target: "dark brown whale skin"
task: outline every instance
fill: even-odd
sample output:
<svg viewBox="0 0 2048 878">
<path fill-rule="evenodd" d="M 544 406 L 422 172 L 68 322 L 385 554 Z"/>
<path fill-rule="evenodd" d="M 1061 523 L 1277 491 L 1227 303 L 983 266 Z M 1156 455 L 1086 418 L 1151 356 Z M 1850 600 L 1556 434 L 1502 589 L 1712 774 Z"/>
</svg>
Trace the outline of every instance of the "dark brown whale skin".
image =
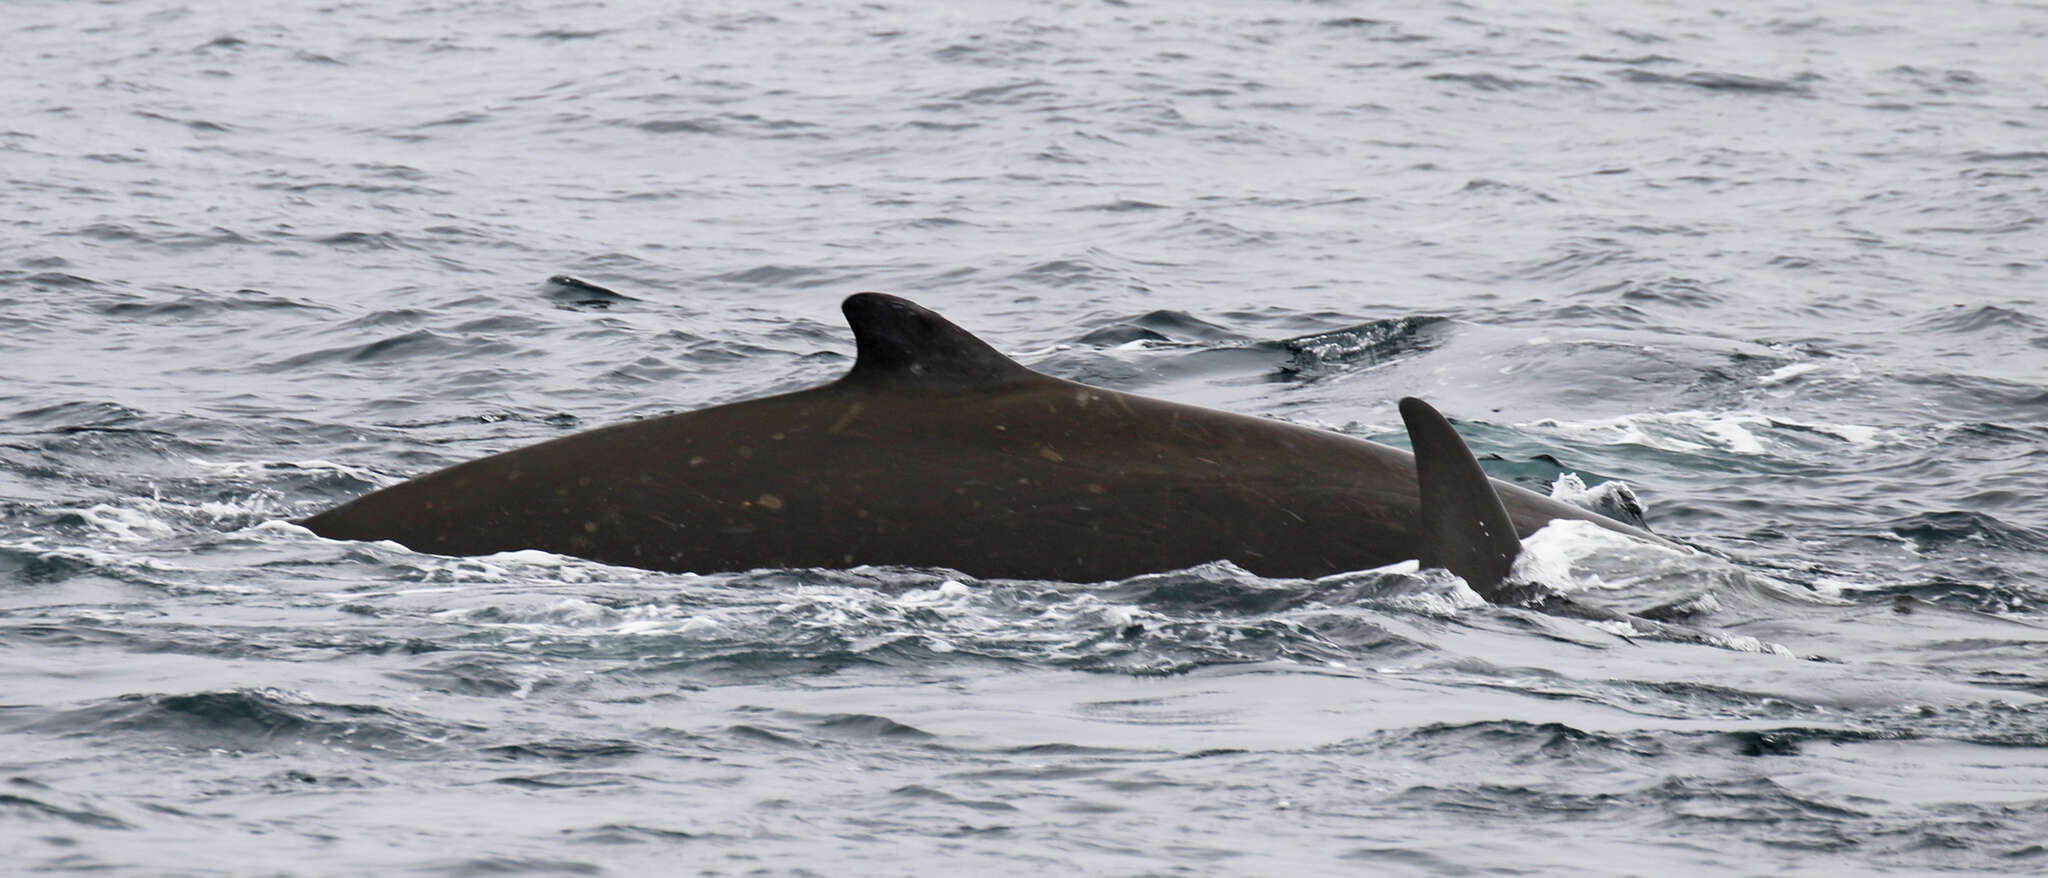
<svg viewBox="0 0 2048 878">
<path fill-rule="evenodd" d="M 1412 559 L 1487 552 L 1431 550 L 1444 541 L 1501 539 L 1458 532 L 1465 518 L 1425 526 L 1413 454 L 1335 433 L 1092 387 L 1032 372 L 931 311 L 890 295 L 862 292 L 843 305 L 859 347 L 855 368 L 836 382 L 801 391 L 601 428 L 456 465 L 367 495 L 300 522 L 319 535 L 337 539 L 390 540 L 419 551 L 458 556 L 529 548 L 653 570 L 709 572 L 772 568 L 898 565 L 944 567 L 979 577 L 1093 582 L 1226 559 L 1262 577 L 1315 577 Z M 1489 484 L 1520 537 L 1555 519 L 1578 519 L 1661 543 L 1643 531 L 1494 479 L 1460 488 L 1476 498 Z M 1471 458 L 1446 423 L 1423 444 L 1457 443 L 1445 456 Z"/>
</svg>

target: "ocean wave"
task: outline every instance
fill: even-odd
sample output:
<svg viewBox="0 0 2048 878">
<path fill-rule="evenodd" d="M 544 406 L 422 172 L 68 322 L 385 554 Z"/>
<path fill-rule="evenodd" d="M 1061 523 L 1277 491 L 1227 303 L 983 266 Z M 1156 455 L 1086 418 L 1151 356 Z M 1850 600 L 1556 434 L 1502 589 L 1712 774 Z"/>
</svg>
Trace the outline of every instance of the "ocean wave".
<svg viewBox="0 0 2048 878">
<path fill-rule="evenodd" d="M 431 758 L 444 750 L 447 739 L 466 730 L 464 726 L 437 722 L 425 717 L 371 705 L 322 703 L 300 693 L 271 689 L 213 691 L 184 694 L 129 695 L 48 714 L 17 725 L 16 730 L 40 734 L 121 739 L 153 739 L 181 749 L 291 752 L 302 748 L 357 750 L 392 756 Z"/>
</svg>

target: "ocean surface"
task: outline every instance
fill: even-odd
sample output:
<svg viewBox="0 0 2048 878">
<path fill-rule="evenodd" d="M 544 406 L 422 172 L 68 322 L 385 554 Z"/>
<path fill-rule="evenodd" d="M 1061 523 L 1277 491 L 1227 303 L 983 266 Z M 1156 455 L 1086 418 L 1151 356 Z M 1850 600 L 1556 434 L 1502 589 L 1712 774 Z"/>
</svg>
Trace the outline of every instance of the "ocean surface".
<svg viewBox="0 0 2048 878">
<path fill-rule="evenodd" d="M 152 875 L 1902 875 L 2048 872 L 2048 7 L 2038 2 L 968 2 L 21 2 L 0 25 L 0 634 L 0 874 Z M 1638 500 L 1649 528 L 1691 548 L 1681 553 L 1558 526 L 1529 539 L 1525 575 L 1583 601 L 1665 624 L 1594 623 L 1483 603 L 1458 580 L 1409 565 L 1309 581 L 1263 579 L 1223 563 L 1105 583 L 982 581 L 948 570 L 874 568 L 665 575 L 530 552 L 461 559 L 318 538 L 288 521 L 435 468 L 587 428 L 815 385 L 851 364 L 841 297 L 886 290 L 926 304 L 1048 374 L 1403 444 L 1395 399 L 1419 394 L 1449 414 L 1494 474 L 1591 503 Z"/>
</svg>

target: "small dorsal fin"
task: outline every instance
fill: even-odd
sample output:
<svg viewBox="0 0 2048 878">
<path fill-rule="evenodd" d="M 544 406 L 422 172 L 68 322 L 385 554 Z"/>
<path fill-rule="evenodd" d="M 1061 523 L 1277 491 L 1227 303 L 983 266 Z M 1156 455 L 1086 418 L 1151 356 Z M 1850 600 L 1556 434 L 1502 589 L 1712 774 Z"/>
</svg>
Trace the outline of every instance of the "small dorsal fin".
<svg viewBox="0 0 2048 878">
<path fill-rule="evenodd" d="M 844 380 L 851 382 L 901 382 L 950 387 L 1002 382 L 1035 374 L 936 313 L 907 300 L 882 293 L 864 292 L 847 297 L 841 307 L 855 336 L 858 360 Z"/>
<path fill-rule="evenodd" d="M 1399 407 L 1413 447 L 1418 478 L 1421 516 L 1420 565 L 1446 569 L 1464 579 L 1480 595 L 1496 603 L 1521 546 L 1514 524 L 1487 476 L 1452 426 L 1437 410 L 1417 398 L 1401 398 Z"/>
</svg>

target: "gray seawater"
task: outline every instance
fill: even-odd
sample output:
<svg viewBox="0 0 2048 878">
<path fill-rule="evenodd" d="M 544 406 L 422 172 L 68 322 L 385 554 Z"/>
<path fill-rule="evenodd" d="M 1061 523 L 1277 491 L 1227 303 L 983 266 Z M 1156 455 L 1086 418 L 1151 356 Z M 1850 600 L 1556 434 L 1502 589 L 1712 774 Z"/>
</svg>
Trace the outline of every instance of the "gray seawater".
<svg viewBox="0 0 2048 878">
<path fill-rule="evenodd" d="M 139 875 L 868 874 L 1909 874 L 2048 870 L 2048 230 L 2048 8 L 2038 3 L 1321 3 L 337 2 L 330 5 L 26 0 L 5 7 L 0 128 L 0 872 Z M 862 288 L 911 296 L 1051 374 L 1401 443 L 1393 399 L 1421 394 L 1451 415 L 1496 473 L 1547 490 L 1562 476 L 1631 485 L 1652 528 L 1697 549 L 1683 555 L 1554 527 L 1530 540 L 1531 573 L 1582 600 L 1667 622 L 1650 632 L 1483 605 L 1455 579 L 1402 567 L 1310 581 L 1269 581 L 1221 564 L 1109 583 L 981 582 L 946 570 L 784 570 L 702 576 L 647 573 L 534 553 L 456 559 L 319 539 L 285 521 L 440 466 L 577 430 L 819 383 L 851 362 L 837 300 Z"/>
</svg>

